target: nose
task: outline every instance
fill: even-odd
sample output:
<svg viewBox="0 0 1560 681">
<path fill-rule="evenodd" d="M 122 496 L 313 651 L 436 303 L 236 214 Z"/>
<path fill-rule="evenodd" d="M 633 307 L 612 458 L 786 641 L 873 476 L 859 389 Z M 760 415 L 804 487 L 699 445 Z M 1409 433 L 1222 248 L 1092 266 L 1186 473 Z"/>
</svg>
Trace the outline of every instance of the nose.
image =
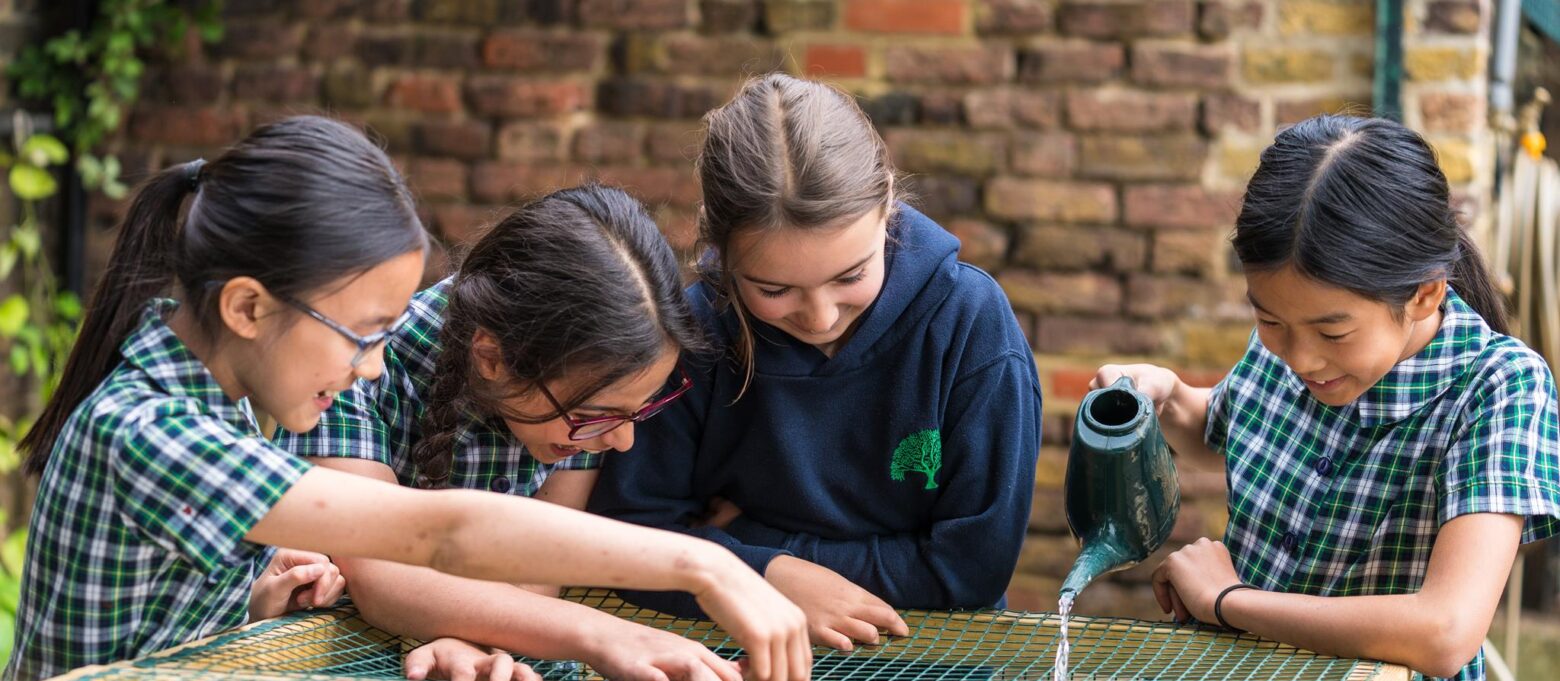
<svg viewBox="0 0 1560 681">
<path fill-rule="evenodd" d="M 1324 356 L 1311 343 L 1303 341 L 1296 341 L 1287 344 L 1287 352 L 1281 355 L 1289 365 L 1292 371 L 1303 376 L 1316 374 L 1327 366 L 1327 362 Z"/>
<path fill-rule="evenodd" d="M 353 370 L 353 374 L 368 381 L 374 381 L 382 374 L 384 366 L 384 345 L 382 344 L 369 351 Z"/>
<path fill-rule="evenodd" d="M 814 296 L 808 300 L 798 324 L 807 332 L 817 334 L 826 332 L 833 328 L 840 316 L 838 308 L 831 299 L 821 296 Z"/>
<path fill-rule="evenodd" d="M 605 446 L 601 450 L 610 449 L 621 452 L 627 451 L 632 448 L 635 440 L 634 431 L 635 423 L 628 422 L 600 436 L 600 441 Z"/>
</svg>

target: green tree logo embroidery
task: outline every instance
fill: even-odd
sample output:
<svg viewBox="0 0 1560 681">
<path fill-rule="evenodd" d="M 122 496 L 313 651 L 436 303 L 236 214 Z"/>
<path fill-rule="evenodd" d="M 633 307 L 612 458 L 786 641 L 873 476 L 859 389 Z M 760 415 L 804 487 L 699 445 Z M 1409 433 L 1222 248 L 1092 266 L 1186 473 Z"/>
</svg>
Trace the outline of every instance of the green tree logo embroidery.
<svg viewBox="0 0 1560 681">
<path fill-rule="evenodd" d="M 925 490 L 938 488 L 935 478 L 941 466 L 941 444 L 939 431 L 930 429 L 916 432 L 903 439 L 896 448 L 893 454 L 890 470 L 890 478 L 894 481 L 904 481 L 907 472 L 917 472 L 926 475 Z"/>
</svg>

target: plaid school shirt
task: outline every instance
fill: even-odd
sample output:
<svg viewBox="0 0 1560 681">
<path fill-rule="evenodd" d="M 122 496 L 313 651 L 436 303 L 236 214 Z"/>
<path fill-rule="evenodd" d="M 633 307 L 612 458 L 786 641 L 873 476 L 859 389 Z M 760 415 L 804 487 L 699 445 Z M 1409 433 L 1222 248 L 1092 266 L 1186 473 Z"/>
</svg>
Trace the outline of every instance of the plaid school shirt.
<svg viewBox="0 0 1560 681">
<path fill-rule="evenodd" d="M 1241 580 L 1266 590 L 1324 596 L 1413 594 L 1421 587 L 1440 525 L 1467 513 L 1498 513 L 1525 516 L 1521 541 L 1534 542 L 1560 533 L 1560 473 L 1555 384 L 1545 360 L 1517 340 L 1492 331 L 1477 313 L 1449 289 L 1439 331 L 1424 349 L 1400 363 L 1358 399 L 1344 407 L 1330 407 L 1313 398 L 1301 380 L 1253 334 L 1246 354 L 1211 393 L 1205 440 L 1226 457 L 1229 519 L 1224 540 Z M 1482 652 L 1455 678 L 1484 679 Z"/>
<path fill-rule="evenodd" d="M 414 296 L 410 305 L 411 319 L 385 343 L 383 373 L 376 381 L 359 380 L 348 390 L 340 394 L 314 430 L 300 434 L 283 432 L 276 441 L 279 446 L 301 457 L 349 457 L 381 462 L 392 469 L 401 485 L 414 487 L 418 473 L 409 456 L 422 434 L 421 421 L 426 410 L 425 397 L 432 392 L 451 279 L 446 279 Z M 534 495 L 553 471 L 593 469 L 600 467 L 601 454 L 581 453 L 550 465 L 533 458 L 500 418 L 467 415 L 455 434 L 448 486 L 527 496 Z"/>
<path fill-rule="evenodd" d="M 50 677 L 77 667 L 144 655 L 236 626 L 246 620 L 249 591 L 270 551 L 242 539 L 310 466 L 270 443 L 260 432 L 246 401 L 230 400 L 204 366 L 165 324 L 164 317 L 176 307 L 173 301 L 161 300 L 150 303 L 138 327 L 121 346 L 123 360 L 71 415 L 54 444 L 38 490 L 31 521 L 13 657 L 5 670 L 5 680 Z"/>
</svg>

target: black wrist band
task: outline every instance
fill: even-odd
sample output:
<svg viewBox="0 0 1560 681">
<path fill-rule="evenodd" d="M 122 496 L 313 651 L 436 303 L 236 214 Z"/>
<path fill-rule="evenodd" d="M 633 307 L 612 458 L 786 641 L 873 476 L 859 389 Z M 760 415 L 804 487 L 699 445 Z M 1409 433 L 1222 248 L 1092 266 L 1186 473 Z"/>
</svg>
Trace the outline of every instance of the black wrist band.
<svg viewBox="0 0 1560 681">
<path fill-rule="evenodd" d="M 1219 625 L 1238 634 L 1246 632 L 1229 624 L 1225 619 L 1222 613 L 1222 603 L 1226 596 L 1234 591 L 1243 589 L 1260 590 L 1256 586 L 1243 583 L 1237 583 L 1226 588 L 1215 598 L 1214 611 L 1215 617 Z"/>
</svg>

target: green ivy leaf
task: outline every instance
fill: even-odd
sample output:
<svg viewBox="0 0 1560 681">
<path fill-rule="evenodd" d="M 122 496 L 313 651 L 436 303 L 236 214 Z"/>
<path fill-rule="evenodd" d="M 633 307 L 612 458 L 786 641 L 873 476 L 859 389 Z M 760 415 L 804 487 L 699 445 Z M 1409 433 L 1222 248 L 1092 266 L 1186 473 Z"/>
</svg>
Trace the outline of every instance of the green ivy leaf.
<svg viewBox="0 0 1560 681">
<path fill-rule="evenodd" d="M 65 163 L 69 158 L 68 148 L 56 137 L 46 134 L 34 134 L 24 142 L 19 153 L 33 165 L 43 167 Z"/>
<path fill-rule="evenodd" d="M 55 310 L 57 315 L 67 320 L 76 320 L 80 318 L 82 313 L 82 304 L 80 298 L 73 292 L 66 291 L 56 295 L 55 302 Z"/>
<path fill-rule="evenodd" d="M 0 302 L 0 337 L 9 338 L 15 338 L 22 330 L 28 320 L 30 312 L 28 302 L 22 294 L 12 294 Z M 18 348 L 13 347 L 13 351 Z"/>
<path fill-rule="evenodd" d="M 13 372 L 18 375 L 24 375 L 28 372 L 29 366 L 29 354 L 26 348 L 19 344 L 12 346 L 9 355 L 9 361 Z"/>
<path fill-rule="evenodd" d="M 99 187 L 105 180 L 105 170 L 103 162 L 97 157 L 91 154 L 83 154 L 77 159 L 76 168 L 84 185 L 89 188 Z"/>
<path fill-rule="evenodd" d="M 19 257 L 19 250 L 14 243 L 9 242 L 0 247 L 0 280 L 6 279 L 14 269 Z"/>
<path fill-rule="evenodd" d="M 12 241 L 20 251 L 24 259 L 30 260 L 36 258 L 41 248 L 41 233 L 35 224 L 25 224 L 14 229 Z"/>
<path fill-rule="evenodd" d="M 49 197 L 56 193 L 58 186 L 56 180 L 46 171 L 33 165 L 19 164 L 12 167 L 9 176 L 9 183 L 15 195 L 22 200 L 35 201 L 41 200 Z"/>
</svg>

